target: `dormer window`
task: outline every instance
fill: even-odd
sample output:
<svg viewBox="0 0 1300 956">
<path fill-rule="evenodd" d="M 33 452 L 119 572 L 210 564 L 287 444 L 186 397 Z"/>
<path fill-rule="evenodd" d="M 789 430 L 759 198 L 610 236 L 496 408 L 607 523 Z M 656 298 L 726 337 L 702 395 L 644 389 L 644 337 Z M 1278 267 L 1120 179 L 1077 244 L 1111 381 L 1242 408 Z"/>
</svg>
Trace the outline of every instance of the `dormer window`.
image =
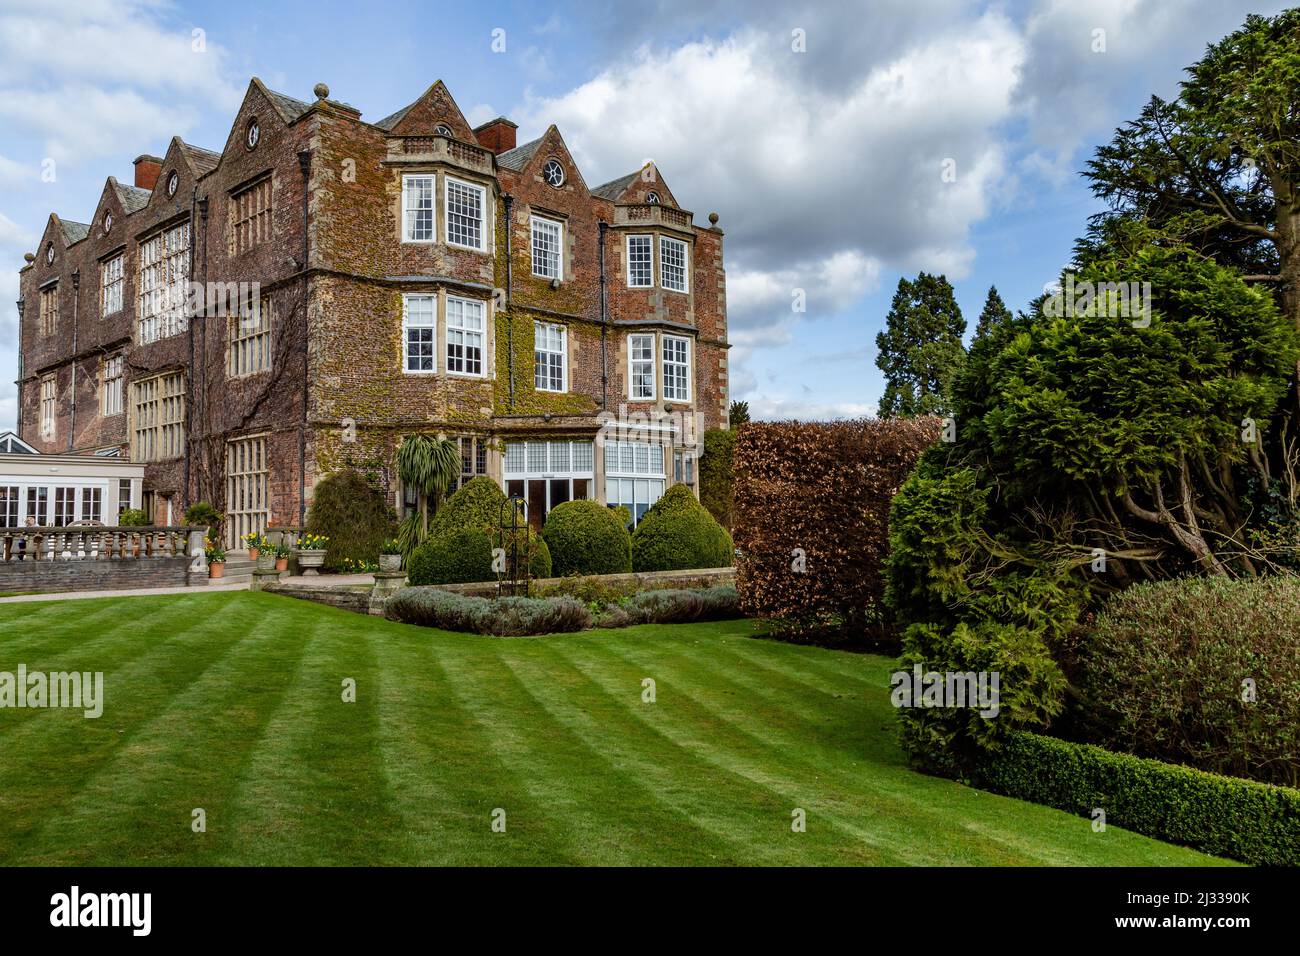
<svg viewBox="0 0 1300 956">
<path fill-rule="evenodd" d="M 435 133 L 438 135 L 450 138 L 453 136 L 452 130 L 445 124 L 441 124 L 435 125 Z"/>
<path fill-rule="evenodd" d="M 260 140 L 260 126 L 256 117 L 249 120 L 246 132 L 246 144 L 248 149 L 251 150 L 255 148 Z"/>
<path fill-rule="evenodd" d="M 551 159 L 546 162 L 543 169 L 543 177 L 548 184 L 555 188 L 560 188 L 565 183 L 565 175 L 563 167 L 557 160 Z"/>
<path fill-rule="evenodd" d="M 656 205 L 660 203 L 660 195 L 655 191 L 651 191 L 646 194 L 645 200 L 647 204 Z"/>
<path fill-rule="evenodd" d="M 168 196 L 171 197 L 175 195 L 177 191 L 179 183 L 179 177 L 177 171 L 172 171 L 169 175 L 166 184 L 166 191 Z"/>
</svg>

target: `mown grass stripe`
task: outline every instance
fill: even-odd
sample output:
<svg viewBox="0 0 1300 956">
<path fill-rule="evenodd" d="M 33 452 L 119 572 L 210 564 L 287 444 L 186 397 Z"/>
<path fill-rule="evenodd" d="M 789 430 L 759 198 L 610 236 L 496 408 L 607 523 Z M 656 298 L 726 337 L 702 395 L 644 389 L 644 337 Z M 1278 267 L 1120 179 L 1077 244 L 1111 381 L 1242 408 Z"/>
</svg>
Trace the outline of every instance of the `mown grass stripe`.
<svg viewBox="0 0 1300 956">
<path fill-rule="evenodd" d="M 739 800 L 749 795 L 734 790 L 724 796 L 717 791 L 721 781 L 713 779 L 704 791 L 692 774 L 663 773 L 662 766 L 672 766 L 688 756 L 624 712 L 619 700 L 571 664 L 557 668 L 553 654 L 514 653 L 516 646 L 507 646 L 499 654 L 520 690 L 533 698 L 552 720 L 583 746 L 590 757 L 582 762 L 607 783 L 621 813 L 635 815 L 637 825 L 633 832 L 620 835 L 620 842 L 633 850 L 641 864 L 658 865 L 689 860 L 708 864 L 733 863 L 755 855 L 753 849 L 735 841 L 736 813 L 717 814 L 718 803 L 727 797 Z M 639 699 L 639 681 L 628 681 L 624 693 Z M 597 813 L 610 814 L 609 805 L 597 806 Z M 559 693 L 539 693 L 540 686 Z M 558 648 L 563 656 L 563 642 L 556 642 Z"/>
</svg>

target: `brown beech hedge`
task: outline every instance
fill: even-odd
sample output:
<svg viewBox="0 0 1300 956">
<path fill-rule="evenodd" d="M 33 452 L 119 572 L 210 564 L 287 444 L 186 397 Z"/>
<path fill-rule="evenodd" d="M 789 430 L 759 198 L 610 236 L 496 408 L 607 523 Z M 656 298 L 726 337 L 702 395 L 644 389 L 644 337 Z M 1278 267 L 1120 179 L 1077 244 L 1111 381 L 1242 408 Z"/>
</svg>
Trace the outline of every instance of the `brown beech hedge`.
<svg viewBox="0 0 1300 956">
<path fill-rule="evenodd" d="M 889 636 L 882 600 L 885 583 L 882 569 L 888 550 L 888 517 L 891 500 L 923 451 L 938 439 L 942 421 L 928 417 L 911 419 L 859 420 L 829 423 L 755 422 L 740 430 L 735 447 L 734 538 L 738 552 L 737 581 L 741 609 L 749 615 L 770 619 L 793 634 L 840 631 L 851 639 Z"/>
</svg>

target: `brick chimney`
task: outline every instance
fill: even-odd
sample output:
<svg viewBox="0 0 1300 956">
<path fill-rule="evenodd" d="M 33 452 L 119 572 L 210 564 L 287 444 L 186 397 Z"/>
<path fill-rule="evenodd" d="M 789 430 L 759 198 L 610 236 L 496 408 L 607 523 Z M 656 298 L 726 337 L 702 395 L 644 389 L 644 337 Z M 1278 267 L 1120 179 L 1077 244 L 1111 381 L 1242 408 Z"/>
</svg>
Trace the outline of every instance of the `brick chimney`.
<svg viewBox="0 0 1300 956">
<path fill-rule="evenodd" d="M 474 129 L 475 135 L 480 145 L 490 150 L 494 155 L 515 148 L 517 125 L 503 117 L 498 117 Z"/>
<path fill-rule="evenodd" d="M 161 158 L 149 155 L 141 155 L 134 160 L 134 185 L 139 188 L 153 190 L 161 173 L 163 160 Z"/>
</svg>

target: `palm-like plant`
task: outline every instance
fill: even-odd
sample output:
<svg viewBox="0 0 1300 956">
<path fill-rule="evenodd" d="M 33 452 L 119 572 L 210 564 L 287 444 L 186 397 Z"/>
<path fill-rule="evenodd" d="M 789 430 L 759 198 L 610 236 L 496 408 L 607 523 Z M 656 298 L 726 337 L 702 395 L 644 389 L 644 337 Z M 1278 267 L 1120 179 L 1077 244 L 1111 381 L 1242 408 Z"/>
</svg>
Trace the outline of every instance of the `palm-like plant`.
<svg viewBox="0 0 1300 956">
<path fill-rule="evenodd" d="M 399 447 L 396 458 L 398 474 L 403 484 L 417 491 L 418 512 L 405 519 L 399 528 L 399 539 L 405 556 L 409 557 L 412 551 L 427 538 L 430 501 L 436 507 L 461 472 L 461 459 L 458 444 L 448 439 L 416 434 L 407 436 Z"/>
</svg>

